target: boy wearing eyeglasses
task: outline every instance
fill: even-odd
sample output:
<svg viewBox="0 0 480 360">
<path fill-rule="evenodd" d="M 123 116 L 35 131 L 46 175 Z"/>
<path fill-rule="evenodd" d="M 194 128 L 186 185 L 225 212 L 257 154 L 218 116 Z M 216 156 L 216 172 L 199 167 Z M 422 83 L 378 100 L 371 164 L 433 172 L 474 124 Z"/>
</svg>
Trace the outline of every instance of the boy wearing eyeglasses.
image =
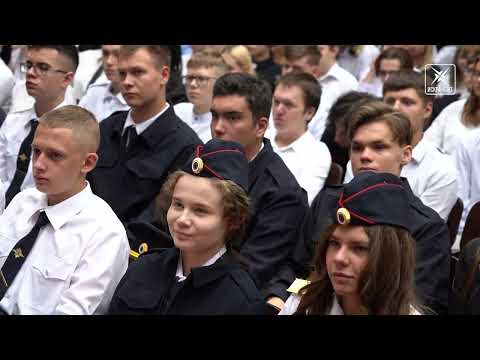
<svg viewBox="0 0 480 360">
<path fill-rule="evenodd" d="M 5 196 L 5 208 L 16 194 L 25 189 L 34 187 L 31 162 L 31 145 L 38 123 L 38 119 L 46 113 L 53 110 L 69 104 L 65 96 L 67 88 L 72 84 L 79 60 L 77 49 L 74 45 L 29 45 L 27 48 L 26 61 L 19 67 L 26 77 L 26 92 L 36 101 L 31 108 L 25 110 L 13 111 L 7 116 L 0 130 L 0 179 L 4 184 L 5 190 L 0 196 Z"/>
<path fill-rule="evenodd" d="M 208 142 L 211 138 L 210 124 L 212 118 L 210 108 L 212 103 L 213 89 L 215 80 L 227 72 L 228 68 L 220 53 L 214 52 L 210 50 L 196 53 L 191 57 L 187 64 L 187 75 L 183 77 L 183 81 L 189 102 L 180 103 L 174 106 L 175 113 L 186 123 L 193 129 L 204 143 Z"/>
</svg>

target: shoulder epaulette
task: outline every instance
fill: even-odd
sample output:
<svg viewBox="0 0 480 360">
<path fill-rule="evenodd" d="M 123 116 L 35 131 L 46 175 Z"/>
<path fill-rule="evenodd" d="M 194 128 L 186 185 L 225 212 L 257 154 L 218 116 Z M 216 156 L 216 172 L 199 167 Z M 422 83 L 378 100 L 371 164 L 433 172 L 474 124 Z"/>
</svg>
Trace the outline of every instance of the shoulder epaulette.
<svg viewBox="0 0 480 360">
<path fill-rule="evenodd" d="M 287 290 L 287 292 L 293 293 L 298 295 L 301 289 L 303 288 L 311 283 L 312 282 L 308 280 L 300 279 L 296 278 L 296 279 L 290 286 Z"/>
</svg>

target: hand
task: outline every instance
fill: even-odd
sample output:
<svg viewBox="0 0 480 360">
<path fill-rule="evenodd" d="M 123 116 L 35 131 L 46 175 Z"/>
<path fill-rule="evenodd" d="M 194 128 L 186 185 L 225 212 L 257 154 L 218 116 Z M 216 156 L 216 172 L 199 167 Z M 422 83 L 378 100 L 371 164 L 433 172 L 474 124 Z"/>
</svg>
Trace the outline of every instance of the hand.
<svg viewBox="0 0 480 360">
<path fill-rule="evenodd" d="M 279 313 L 283 308 L 284 304 L 284 302 L 281 298 L 277 297 L 271 297 L 267 300 L 267 304 L 277 309 L 278 309 Z"/>
</svg>

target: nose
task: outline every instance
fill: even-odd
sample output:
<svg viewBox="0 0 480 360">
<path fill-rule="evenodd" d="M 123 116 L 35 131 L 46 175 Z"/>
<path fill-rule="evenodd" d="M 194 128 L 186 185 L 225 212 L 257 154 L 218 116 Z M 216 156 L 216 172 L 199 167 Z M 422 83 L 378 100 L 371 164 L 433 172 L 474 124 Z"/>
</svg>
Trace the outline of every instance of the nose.
<svg viewBox="0 0 480 360">
<path fill-rule="evenodd" d="M 132 77 L 127 73 L 122 80 L 122 84 L 125 88 L 129 88 L 133 86 Z"/>
<path fill-rule="evenodd" d="M 191 225 L 191 221 L 188 209 L 183 209 L 183 210 L 177 219 L 177 224 L 182 227 L 187 227 Z"/>
<path fill-rule="evenodd" d="M 224 124 L 222 119 L 216 119 L 211 121 L 211 129 L 212 137 L 217 138 L 221 138 L 225 133 L 225 129 Z"/>
<path fill-rule="evenodd" d="M 46 167 L 45 164 L 43 154 L 39 154 L 41 155 L 33 156 L 32 158 L 32 162 L 33 168 L 37 171 L 44 171 Z"/>
<path fill-rule="evenodd" d="M 361 153 L 360 159 L 362 163 L 368 163 L 372 161 L 372 154 L 371 150 L 367 147 L 365 147 Z"/>
<path fill-rule="evenodd" d="M 346 247 L 345 246 L 341 246 L 338 250 L 335 255 L 334 260 L 336 264 L 343 267 L 347 266 L 349 262 L 348 251 Z"/>
<path fill-rule="evenodd" d="M 399 105 L 401 105 L 399 100 L 396 100 L 394 104 L 393 103 L 393 108 L 398 111 L 400 111 L 401 106 Z"/>
</svg>

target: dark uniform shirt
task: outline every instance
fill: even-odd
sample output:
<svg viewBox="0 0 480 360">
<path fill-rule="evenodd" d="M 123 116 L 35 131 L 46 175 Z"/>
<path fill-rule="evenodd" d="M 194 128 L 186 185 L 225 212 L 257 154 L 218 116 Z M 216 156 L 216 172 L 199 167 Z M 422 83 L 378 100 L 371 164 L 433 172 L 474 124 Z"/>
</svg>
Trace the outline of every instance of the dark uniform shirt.
<svg viewBox="0 0 480 360">
<path fill-rule="evenodd" d="M 122 140 L 122 133 L 128 112 L 118 112 L 101 122 L 100 126 L 101 134 L 98 165 L 87 177 L 95 194 L 104 199 L 111 207 L 124 224 L 138 220 L 149 222 L 153 219 L 154 201 L 168 175 L 184 164 L 194 151 L 196 144 L 203 144 L 193 130 L 175 115 L 173 107 L 169 107 L 166 111 L 157 118 L 145 131 L 140 134 L 127 153 Z M 135 249 L 139 246 L 131 246 Z"/>
<path fill-rule="evenodd" d="M 298 239 L 299 231 L 299 226 L 308 208 L 307 196 L 305 191 L 300 187 L 295 178 L 278 155 L 274 152 L 268 139 L 264 139 L 264 147 L 254 160 L 249 165 L 249 194 L 253 207 L 253 214 L 243 241 L 234 241 L 233 246 L 242 255 L 249 267 L 249 271 L 265 298 L 273 295 L 277 296 L 288 287 L 288 282 L 293 282 L 294 278 L 290 277 L 280 285 L 273 278 L 278 276 L 278 272 L 281 266 L 286 262 Z"/>
<path fill-rule="evenodd" d="M 449 282 L 450 270 L 450 241 L 447 227 L 445 223 L 436 212 L 423 204 L 413 193 L 406 179 L 402 178 L 404 187 L 408 194 L 411 212 L 410 219 L 411 224 L 410 231 L 416 242 L 416 264 L 415 275 L 417 295 L 422 303 L 438 313 L 445 313 L 448 307 Z M 327 186 L 316 196 L 302 225 L 300 239 L 293 255 L 294 262 L 292 266 L 297 276 L 303 278 L 309 274 L 312 269 L 306 264 L 310 264 L 314 254 L 316 244 L 320 237 L 327 227 L 333 223 L 334 213 L 338 206 L 337 202 L 344 185 L 338 186 Z"/>
<path fill-rule="evenodd" d="M 266 304 L 249 275 L 240 266 L 227 252 L 212 265 L 192 269 L 190 275 L 182 282 L 178 282 L 176 278 L 176 272 L 179 256 L 179 250 L 174 248 L 153 251 L 140 257 L 138 261 L 132 263 L 119 284 L 112 299 L 109 314 L 154 314 L 185 315 L 226 315 L 265 314 L 267 310 Z"/>
</svg>

